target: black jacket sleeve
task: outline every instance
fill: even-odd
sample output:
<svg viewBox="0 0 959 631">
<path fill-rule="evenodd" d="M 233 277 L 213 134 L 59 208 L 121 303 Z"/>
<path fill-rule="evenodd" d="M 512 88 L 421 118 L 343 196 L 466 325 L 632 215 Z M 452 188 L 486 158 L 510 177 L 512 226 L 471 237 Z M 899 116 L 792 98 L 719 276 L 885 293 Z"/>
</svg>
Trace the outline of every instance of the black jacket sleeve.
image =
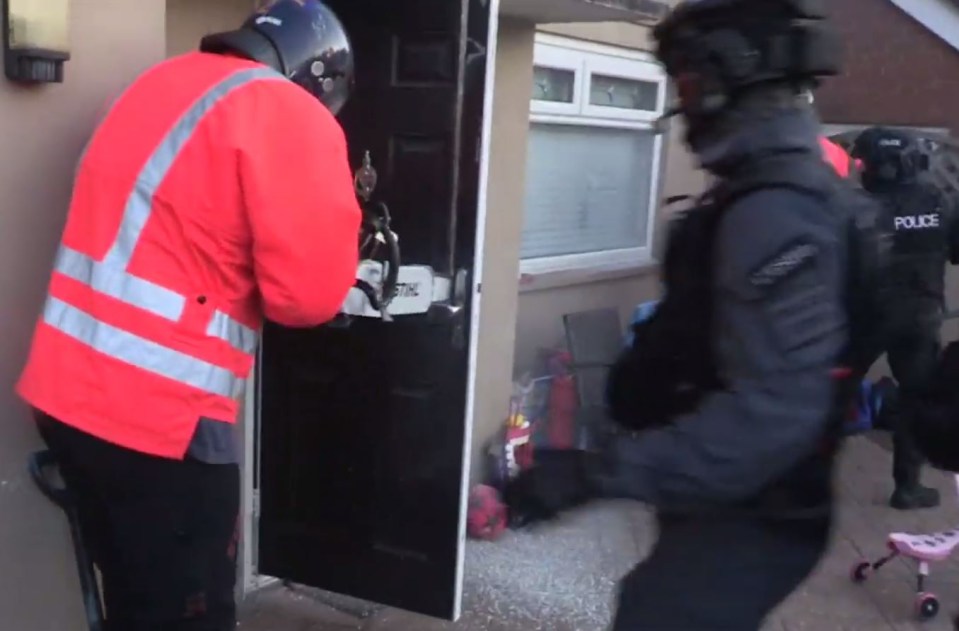
<svg viewBox="0 0 959 631">
<path fill-rule="evenodd" d="M 839 230 L 820 201 L 793 191 L 765 189 L 742 198 L 724 214 L 717 236 L 714 276 L 715 323 L 714 352 L 726 388 L 707 397 L 699 409 L 664 428 L 615 438 L 604 450 L 596 481 L 603 496 L 634 498 L 661 506 L 725 504 L 748 500 L 820 446 L 833 405 L 835 381 L 829 376 L 847 342 L 847 321 L 842 301 L 843 249 Z"/>
<path fill-rule="evenodd" d="M 949 258 L 951 264 L 955 265 L 959 265 L 959 196 L 954 195 L 944 196 L 943 203 L 943 211 L 946 218 L 948 229 L 948 236 Z"/>
</svg>

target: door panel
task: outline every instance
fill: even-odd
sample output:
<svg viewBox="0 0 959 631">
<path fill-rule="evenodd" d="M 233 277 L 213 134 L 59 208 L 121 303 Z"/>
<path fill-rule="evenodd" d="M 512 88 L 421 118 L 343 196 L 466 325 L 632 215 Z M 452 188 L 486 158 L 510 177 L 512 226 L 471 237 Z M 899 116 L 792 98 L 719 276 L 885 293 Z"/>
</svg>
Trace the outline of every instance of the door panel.
<svg viewBox="0 0 959 631">
<path fill-rule="evenodd" d="M 457 561 L 461 537 L 460 511 L 464 451 L 471 295 L 461 290 L 450 305 L 438 305 L 425 316 L 398 316 L 391 323 L 357 317 L 349 328 L 288 329 L 269 323 L 265 329 L 260 368 L 260 477 L 259 572 L 442 618 L 455 618 Z M 368 149 L 380 178 L 374 197 L 388 203 L 406 264 L 425 264 L 450 277 L 472 273 L 479 171 L 478 144 L 481 130 L 488 0 L 407 0 L 403 1 L 341 0 L 329 1 L 351 33 L 357 60 L 357 91 L 341 116 L 355 169 Z"/>
</svg>

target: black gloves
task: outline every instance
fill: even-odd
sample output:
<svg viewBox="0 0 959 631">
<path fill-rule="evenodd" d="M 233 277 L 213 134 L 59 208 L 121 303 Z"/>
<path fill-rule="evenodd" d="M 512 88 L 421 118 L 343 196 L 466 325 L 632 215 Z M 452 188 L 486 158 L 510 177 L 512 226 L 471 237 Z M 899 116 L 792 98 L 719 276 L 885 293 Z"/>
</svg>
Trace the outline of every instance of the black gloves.
<svg viewBox="0 0 959 631">
<path fill-rule="evenodd" d="M 650 318 L 635 325 L 632 346 L 621 354 L 609 374 L 606 393 L 610 418 L 629 431 L 642 431 L 663 426 L 698 407 L 706 394 L 722 387 L 712 351 L 713 315 L 702 299 L 713 291 L 711 276 L 700 271 L 712 267 L 713 238 L 719 214 L 712 206 L 685 212 L 670 222 L 670 231 L 662 268 L 665 295 Z"/>
<path fill-rule="evenodd" d="M 635 327 L 636 341 L 633 348 L 626 351 L 619 357 L 609 373 L 606 394 L 610 418 L 626 431 L 643 431 L 664 426 L 676 418 L 696 409 L 707 392 L 707 378 L 690 374 L 689 368 L 707 364 L 699 359 L 692 359 L 682 356 L 684 350 L 680 344 L 671 349 L 662 348 L 666 336 L 661 329 L 654 326 L 659 322 L 647 322 Z"/>
<path fill-rule="evenodd" d="M 534 465 L 509 483 L 504 491 L 504 500 L 508 507 L 511 527 L 519 528 L 538 521 L 553 519 L 561 512 L 574 508 L 587 502 L 597 496 L 599 490 L 593 475 L 596 469 L 593 454 L 577 450 L 537 450 L 534 455 Z"/>
</svg>

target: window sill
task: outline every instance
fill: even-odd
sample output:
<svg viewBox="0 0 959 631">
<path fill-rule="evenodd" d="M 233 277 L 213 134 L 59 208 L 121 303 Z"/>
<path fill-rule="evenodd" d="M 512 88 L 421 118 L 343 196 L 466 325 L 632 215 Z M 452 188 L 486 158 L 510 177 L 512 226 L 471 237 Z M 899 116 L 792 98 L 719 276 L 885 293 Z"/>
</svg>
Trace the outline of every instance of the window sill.
<svg viewBox="0 0 959 631">
<path fill-rule="evenodd" d="M 639 262 L 615 262 L 573 267 L 565 269 L 536 272 L 521 272 L 518 281 L 519 293 L 529 293 L 557 288 L 574 286 L 640 276 L 644 276 L 657 273 L 659 265 L 658 261 L 651 259 Z"/>
</svg>

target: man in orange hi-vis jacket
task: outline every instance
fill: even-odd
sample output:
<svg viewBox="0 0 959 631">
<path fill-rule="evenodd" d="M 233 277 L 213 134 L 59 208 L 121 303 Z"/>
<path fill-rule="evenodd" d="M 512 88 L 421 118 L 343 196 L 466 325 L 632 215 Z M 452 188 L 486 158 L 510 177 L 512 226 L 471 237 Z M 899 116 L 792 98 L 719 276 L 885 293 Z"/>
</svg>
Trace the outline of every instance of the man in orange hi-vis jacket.
<svg viewBox="0 0 959 631">
<path fill-rule="evenodd" d="M 354 75 L 350 40 L 335 15 L 318 0 L 267 0 L 239 30 L 205 37 L 198 51 L 167 60 L 146 71 L 121 95 L 93 135 L 78 166 L 72 200 L 44 306 L 17 391 L 35 410 L 40 432 L 59 461 L 64 479 L 77 499 L 81 527 L 102 576 L 108 630 L 221 631 L 234 628 L 235 541 L 239 509 L 238 447 L 233 432 L 244 384 L 252 366 L 262 317 L 293 327 L 314 327 L 335 317 L 357 274 L 360 210 L 354 194 L 344 135 L 334 116 L 348 99 Z"/>
</svg>

